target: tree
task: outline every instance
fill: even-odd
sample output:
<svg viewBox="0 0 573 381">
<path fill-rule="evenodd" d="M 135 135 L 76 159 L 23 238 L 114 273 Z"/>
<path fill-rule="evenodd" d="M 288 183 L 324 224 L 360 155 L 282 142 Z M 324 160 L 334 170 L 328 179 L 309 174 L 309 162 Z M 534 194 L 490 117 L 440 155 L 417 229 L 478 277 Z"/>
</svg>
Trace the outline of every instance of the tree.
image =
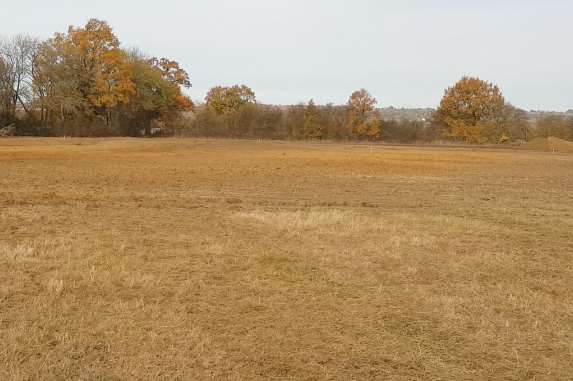
<svg viewBox="0 0 573 381">
<path fill-rule="evenodd" d="M 52 134 L 89 135 L 105 135 L 148 130 L 149 121 L 160 118 L 162 122 L 174 122 L 183 111 L 193 110 L 193 102 L 182 92 L 191 86 L 189 75 L 176 61 L 165 58 L 158 59 L 135 55 L 122 49 L 113 29 L 104 21 L 91 19 L 82 27 L 70 26 L 66 33 L 55 33 L 53 37 L 43 42 L 23 35 L 0 41 L 0 124 L 17 124 L 27 133 L 49 126 Z M 22 120 L 22 111 L 26 112 L 26 120 Z"/>
<path fill-rule="evenodd" d="M 220 115 L 232 113 L 237 111 L 242 107 L 249 104 L 255 104 L 256 100 L 255 93 L 248 87 L 244 85 L 240 86 L 236 85 L 231 87 L 222 87 L 220 86 L 212 88 L 208 93 L 205 99 L 206 105 L 209 109 Z"/>
<path fill-rule="evenodd" d="M 503 121 L 505 105 L 505 100 L 497 86 L 477 78 L 463 77 L 459 82 L 446 90 L 435 116 L 435 122 L 443 126 L 447 136 L 465 141 L 467 143 L 481 143 L 487 140 L 487 136 Z"/>
<path fill-rule="evenodd" d="M 323 127 L 323 136 L 328 138 L 335 139 L 347 138 L 349 136 L 346 123 L 347 115 L 347 111 L 345 106 L 336 106 L 330 103 L 319 109 L 321 123 Z"/>
<path fill-rule="evenodd" d="M 74 66 L 69 61 L 64 59 L 64 52 L 59 35 L 53 39 L 46 41 L 40 47 L 34 70 L 33 87 L 36 107 L 40 110 L 40 122 L 63 129 L 67 121 L 75 117 L 89 112 L 89 104 L 81 90 L 81 81 Z"/>
<path fill-rule="evenodd" d="M 152 58 L 149 62 L 149 64 L 160 71 L 162 76 L 163 80 L 171 84 L 175 90 L 175 95 L 170 103 L 179 111 L 188 111 L 194 109 L 194 105 L 190 98 L 186 96 L 182 93 L 182 88 L 188 89 L 192 86 L 189 74 L 184 69 L 180 67 L 179 62 L 165 58 L 158 59 Z"/>
<path fill-rule="evenodd" d="M 500 143 L 506 142 L 512 140 L 519 139 L 523 141 L 528 141 L 530 133 L 530 123 L 528 119 L 527 114 L 525 111 L 515 107 L 510 104 L 506 104 L 503 109 L 503 113 L 497 129 L 494 130 L 493 136 L 490 136 L 490 141 L 494 141 Z"/>
<path fill-rule="evenodd" d="M 305 107 L 304 103 L 299 103 L 299 104 L 288 106 L 284 113 L 284 135 L 298 139 L 303 139 L 305 136 L 304 126 L 305 126 Z"/>
<path fill-rule="evenodd" d="M 311 99 L 308 104 L 305 108 L 304 119 L 304 133 L 305 137 L 310 138 L 317 139 L 321 139 L 323 135 L 323 131 L 322 126 L 320 122 L 320 116 L 317 108 L 313 100 Z"/>
<path fill-rule="evenodd" d="M 178 62 L 165 58 L 158 59 L 153 57 L 150 61 L 151 65 L 157 68 L 161 71 L 164 78 L 170 82 L 174 83 L 181 86 L 185 88 L 190 88 L 191 84 L 190 79 L 188 74 L 185 70 L 181 68 Z"/>
<path fill-rule="evenodd" d="M 33 93 L 32 88 L 34 64 L 37 57 L 39 46 L 39 40 L 28 36 L 19 35 L 12 38 L 0 41 L 0 107 L 4 112 L 14 116 L 19 105 L 26 113 L 29 113 L 29 104 L 33 97 Z"/>
<path fill-rule="evenodd" d="M 69 27 L 67 35 L 58 33 L 44 44 L 38 67 L 39 74 L 37 89 L 45 93 L 42 97 L 59 100 L 55 106 L 60 108 L 60 116 L 64 121 L 67 117 L 64 109 L 68 109 L 68 113 L 82 113 L 84 117 L 91 119 L 93 115 L 99 115 L 104 117 L 106 125 L 110 124 L 113 110 L 119 106 L 127 104 L 135 93 L 135 88 L 132 78 L 132 69 L 128 61 L 127 55 L 119 46 L 119 42 L 112 29 L 107 23 L 93 18 L 83 27 Z M 58 90 L 62 83 L 65 91 Z M 54 106 L 52 101 L 43 104 Z"/>
<path fill-rule="evenodd" d="M 68 35 L 63 42 L 71 61 L 79 64 L 80 70 L 79 76 L 84 80 L 82 84 L 82 91 L 96 111 L 105 111 L 106 125 L 110 122 L 112 109 L 121 104 L 128 104 L 131 96 L 135 94 L 135 88 L 131 78 L 132 74 L 131 67 L 128 62 L 126 53 L 119 48 L 119 42 L 112 29 L 106 22 L 91 18 L 83 28 L 69 27 Z"/>
<path fill-rule="evenodd" d="M 3 57 L 0 54 L 0 115 L 3 114 L 8 113 L 11 107 L 11 91 L 9 90 L 9 86 L 7 86 L 8 80 L 8 67 Z"/>
<path fill-rule="evenodd" d="M 356 91 L 349 98 L 347 106 L 347 123 L 349 131 L 351 135 L 360 138 L 367 138 L 371 140 L 379 138 L 381 130 L 380 129 L 380 120 L 375 108 L 377 100 L 371 96 L 369 92 L 364 89 Z"/>
<path fill-rule="evenodd" d="M 158 119 L 169 121 L 175 118 L 180 111 L 187 111 L 193 109 L 193 104 L 190 99 L 182 94 L 181 86 L 190 86 L 188 74 L 174 61 L 169 61 L 171 66 L 176 66 L 179 78 L 188 78 L 182 81 L 173 78 L 172 74 L 157 65 L 157 59 L 149 59 L 136 51 L 129 52 L 129 58 L 135 90 L 135 94 L 132 98 L 130 103 L 124 107 L 125 115 L 128 122 L 127 131 L 128 135 L 138 135 L 140 128 L 144 129 L 146 135 L 150 134 L 152 121 Z"/>
<path fill-rule="evenodd" d="M 535 135 L 539 137 L 555 137 L 567 140 L 573 140 L 573 120 L 564 117 L 559 115 L 549 115 L 544 116 L 537 121 L 535 127 Z"/>
</svg>

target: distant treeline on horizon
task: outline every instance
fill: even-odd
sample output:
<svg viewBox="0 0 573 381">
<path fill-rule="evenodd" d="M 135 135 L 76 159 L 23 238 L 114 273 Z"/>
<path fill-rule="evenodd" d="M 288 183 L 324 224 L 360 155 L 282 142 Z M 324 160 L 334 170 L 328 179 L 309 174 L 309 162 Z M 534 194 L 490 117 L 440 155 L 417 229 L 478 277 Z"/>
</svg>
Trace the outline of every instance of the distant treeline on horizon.
<svg viewBox="0 0 573 381">
<path fill-rule="evenodd" d="M 190 136 L 243 137 L 281 139 L 346 139 L 399 142 L 429 142 L 448 140 L 471 144 L 500 143 L 528 140 L 533 136 L 553 136 L 573 141 L 573 109 L 566 113 L 541 112 L 520 110 L 507 102 L 498 86 L 478 78 L 465 77 L 446 90 L 437 109 L 413 109 L 383 108 L 367 90 L 360 89 L 350 94 L 347 104 L 317 106 L 313 100 L 292 106 L 265 105 L 257 102 L 255 92 L 245 85 L 212 88 L 201 104 L 194 104 L 184 91 L 191 87 L 190 75 L 173 59 L 149 57 L 136 49 L 123 49 L 112 28 L 104 21 L 93 19 L 81 27 L 71 26 L 66 33 L 58 33 L 45 41 L 22 35 L 0 40 L 0 135 L 73 136 Z"/>
</svg>

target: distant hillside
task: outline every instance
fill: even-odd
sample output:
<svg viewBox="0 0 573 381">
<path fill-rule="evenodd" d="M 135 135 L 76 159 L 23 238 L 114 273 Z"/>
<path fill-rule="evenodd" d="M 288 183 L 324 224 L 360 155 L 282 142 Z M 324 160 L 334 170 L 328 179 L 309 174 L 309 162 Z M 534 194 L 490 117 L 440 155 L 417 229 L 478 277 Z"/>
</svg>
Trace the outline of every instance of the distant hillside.
<svg viewBox="0 0 573 381">
<path fill-rule="evenodd" d="M 540 119 L 544 117 L 550 116 L 554 116 L 573 117 L 573 110 L 569 110 L 566 112 L 558 112 L 548 111 L 536 110 L 532 110 L 528 112 L 527 113 L 528 117 L 531 122 L 535 122 Z"/>
<path fill-rule="evenodd" d="M 399 108 L 389 107 L 380 109 L 381 116 L 383 120 L 397 120 L 420 121 L 427 121 L 431 120 L 433 114 L 436 110 L 432 108 Z M 527 118 L 532 122 L 536 122 L 537 120 L 547 116 L 554 116 L 573 117 L 573 109 L 566 112 L 559 112 L 536 110 L 527 111 Z"/>
<path fill-rule="evenodd" d="M 389 107 L 387 108 L 381 108 L 380 110 L 381 118 L 388 121 L 393 120 L 421 121 L 427 121 L 431 120 L 432 116 L 436 109 L 430 108 L 418 108 L 414 109 L 400 108 Z"/>
</svg>

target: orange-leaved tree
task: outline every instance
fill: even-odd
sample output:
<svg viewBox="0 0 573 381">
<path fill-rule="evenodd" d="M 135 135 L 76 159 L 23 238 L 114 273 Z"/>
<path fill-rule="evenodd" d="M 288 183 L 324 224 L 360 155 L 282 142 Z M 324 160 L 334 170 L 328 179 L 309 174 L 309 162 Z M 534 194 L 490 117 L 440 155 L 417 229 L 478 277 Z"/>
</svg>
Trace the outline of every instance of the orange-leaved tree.
<svg viewBox="0 0 573 381">
<path fill-rule="evenodd" d="M 350 96 L 347 105 L 347 124 L 349 132 L 353 137 L 362 138 L 366 138 L 370 140 L 374 140 L 380 138 L 381 126 L 380 119 L 375 107 L 378 103 L 376 99 L 372 97 L 370 93 L 364 89 L 356 91 Z"/>
<path fill-rule="evenodd" d="M 91 103 L 95 108 L 105 110 L 106 123 L 109 124 L 112 109 L 121 104 L 129 103 L 130 96 L 135 95 L 135 87 L 132 80 L 132 71 L 125 52 L 119 48 L 119 42 L 112 29 L 106 22 L 91 18 L 83 28 L 70 27 L 68 33 L 68 45 L 73 59 L 78 61 L 83 70 L 81 74 L 85 76 L 85 90 Z"/>
<path fill-rule="evenodd" d="M 158 59 L 153 57 L 150 61 L 151 65 L 159 69 L 162 73 L 164 78 L 169 81 L 185 88 L 190 88 L 191 84 L 189 76 L 187 72 L 182 68 L 180 66 L 178 62 L 165 58 Z"/>
<path fill-rule="evenodd" d="M 180 67 L 179 62 L 165 58 L 158 59 L 153 57 L 149 62 L 150 65 L 160 71 L 164 80 L 172 84 L 177 90 L 172 103 L 178 111 L 189 111 L 194 109 L 194 105 L 190 98 L 182 93 L 181 88 L 189 88 L 192 86 L 190 80 L 189 74 L 184 69 Z"/>
<path fill-rule="evenodd" d="M 58 82 L 66 83 L 74 87 L 74 91 L 82 98 L 80 102 L 87 106 L 88 110 L 83 110 L 85 116 L 94 113 L 105 116 L 106 124 L 110 122 L 112 110 L 121 105 L 127 104 L 135 93 L 135 88 L 132 78 L 132 69 L 126 53 L 120 49 L 119 42 L 112 29 L 106 22 L 91 18 L 84 27 L 76 27 L 70 26 L 67 34 L 58 33 L 44 44 L 38 62 L 38 86 L 46 93 L 46 97 L 54 98 L 49 92 L 58 88 Z M 48 79 L 49 75 L 55 76 Z"/>
<path fill-rule="evenodd" d="M 231 87 L 226 87 L 218 86 L 210 89 L 205 99 L 206 105 L 209 109 L 220 115 L 232 113 L 237 111 L 242 107 L 249 104 L 256 104 L 256 99 L 255 94 L 252 89 L 244 85 L 236 85 Z"/>
<path fill-rule="evenodd" d="M 505 100 L 499 88 L 495 85 L 477 78 L 469 77 L 463 77 L 459 82 L 446 90 L 439 107 L 434 117 L 434 121 L 443 127 L 446 136 L 469 143 L 482 143 L 488 140 L 488 136 L 492 136 L 492 131 L 498 128 L 503 121 L 506 108 Z"/>
</svg>

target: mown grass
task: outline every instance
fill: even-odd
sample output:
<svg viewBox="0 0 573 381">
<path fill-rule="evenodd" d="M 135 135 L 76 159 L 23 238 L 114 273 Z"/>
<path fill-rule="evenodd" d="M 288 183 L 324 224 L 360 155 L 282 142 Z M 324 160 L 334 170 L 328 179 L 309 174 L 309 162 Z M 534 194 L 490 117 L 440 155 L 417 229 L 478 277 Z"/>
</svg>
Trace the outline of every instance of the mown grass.
<svg viewBox="0 0 573 381">
<path fill-rule="evenodd" d="M 0 139 L 0 330 L 0 379 L 239 379 L 546 380 L 568 380 L 573 372 L 573 155 L 503 150 L 392 147 L 334 144 L 196 140 L 64 139 Z"/>
</svg>

